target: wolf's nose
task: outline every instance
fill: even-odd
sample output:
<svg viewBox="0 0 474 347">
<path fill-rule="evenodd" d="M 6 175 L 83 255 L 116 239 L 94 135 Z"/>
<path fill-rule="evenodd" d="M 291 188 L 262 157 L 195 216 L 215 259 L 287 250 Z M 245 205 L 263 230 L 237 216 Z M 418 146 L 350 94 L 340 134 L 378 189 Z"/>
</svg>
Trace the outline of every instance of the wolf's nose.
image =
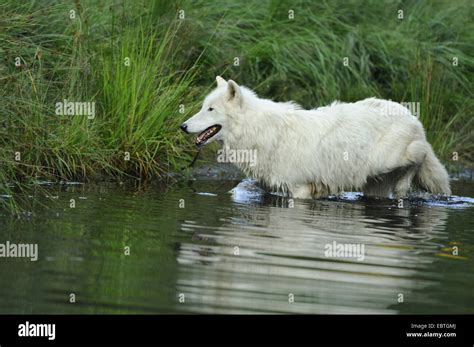
<svg viewBox="0 0 474 347">
<path fill-rule="evenodd" d="M 180 126 L 180 127 L 184 132 L 188 133 L 187 129 L 187 125 L 186 123 L 182 123 Z"/>
</svg>

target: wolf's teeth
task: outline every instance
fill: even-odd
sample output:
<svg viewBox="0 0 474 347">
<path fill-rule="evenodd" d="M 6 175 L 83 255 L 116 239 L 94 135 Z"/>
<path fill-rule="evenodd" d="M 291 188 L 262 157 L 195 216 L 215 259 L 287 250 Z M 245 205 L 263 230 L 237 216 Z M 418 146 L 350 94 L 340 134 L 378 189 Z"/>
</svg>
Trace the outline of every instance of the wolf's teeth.
<svg viewBox="0 0 474 347">
<path fill-rule="evenodd" d="M 206 130 L 205 130 L 197 136 L 195 141 L 197 145 L 203 143 L 213 136 L 218 130 L 218 127 L 214 126 L 210 128 Z"/>
</svg>

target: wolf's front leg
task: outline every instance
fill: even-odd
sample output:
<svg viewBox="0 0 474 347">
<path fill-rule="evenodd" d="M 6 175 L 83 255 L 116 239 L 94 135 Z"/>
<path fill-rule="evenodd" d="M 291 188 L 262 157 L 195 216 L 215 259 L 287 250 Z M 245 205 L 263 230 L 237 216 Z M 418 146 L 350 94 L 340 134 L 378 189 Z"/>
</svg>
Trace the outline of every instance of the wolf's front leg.
<svg viewBox="0 0 474 347">
<path fill-rule="evenodd" d="M 320 183 L 311 183 L 308 184 L 295 185 L 291 191 L 291 196 L 295 198 L 304 199 L 309 199 L 325 197 L 331 194 L 328 187 Z"/>
<path fill-rule="evenodd" d="M 293 198 L 304 199 L 309 199 L 313 198 L 313 190 L 312 185 L 308 184 L 304 184 L 300 185 L 295 185 L 291 191 L 291 195 Z"/>
</svg>

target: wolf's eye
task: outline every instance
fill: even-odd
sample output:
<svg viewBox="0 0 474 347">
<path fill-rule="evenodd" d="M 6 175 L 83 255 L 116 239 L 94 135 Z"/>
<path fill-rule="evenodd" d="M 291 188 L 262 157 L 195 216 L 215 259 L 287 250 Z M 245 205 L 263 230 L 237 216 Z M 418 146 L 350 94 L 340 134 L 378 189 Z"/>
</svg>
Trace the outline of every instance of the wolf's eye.
<svg viewBox="0 0 474 347">
<path fill-rule="evenodd" d="M 210 108 L 209 106 L 208 111 L 213 111 L 215 109 L 211 107 Z"/>
</svg>

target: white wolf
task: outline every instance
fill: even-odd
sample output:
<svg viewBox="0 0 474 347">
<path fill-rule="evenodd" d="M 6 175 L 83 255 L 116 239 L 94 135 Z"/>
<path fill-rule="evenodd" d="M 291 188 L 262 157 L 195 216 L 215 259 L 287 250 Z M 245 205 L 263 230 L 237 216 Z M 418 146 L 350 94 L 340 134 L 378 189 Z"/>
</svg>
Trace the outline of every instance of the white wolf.
<svg viewBox="0 0 474 347">
<path fill-rule="evenodd" d="M 437 158 L 426 138 L 422 124 L 408 109 L 395 102 L 372 98 L 353 103 L 335 102 L 328 106 L 306 111 L 293 102 L 282 103 L 260 98 L 252 91 L 231 80 L 227 81 L 217 76 L 217 87 L 205 99 L 201 110 L 180 126 L 187 133 L 198 133 L 195 145 L 202 146 L 216 140 L 222 142 L 225 148 L 256 151 L 258 159 L 253 165 L 243 162 L 236 163 L 246 174 L 260 181 L 267 189 L 280 191 L 289 196 L 297 198 L 321 197 L 347 190 L 358 190 L 369 196 L 402 197 L 407 195 L 412 184 L 435 194 L 451 194 L 447 171 Z"/>
</svg>

